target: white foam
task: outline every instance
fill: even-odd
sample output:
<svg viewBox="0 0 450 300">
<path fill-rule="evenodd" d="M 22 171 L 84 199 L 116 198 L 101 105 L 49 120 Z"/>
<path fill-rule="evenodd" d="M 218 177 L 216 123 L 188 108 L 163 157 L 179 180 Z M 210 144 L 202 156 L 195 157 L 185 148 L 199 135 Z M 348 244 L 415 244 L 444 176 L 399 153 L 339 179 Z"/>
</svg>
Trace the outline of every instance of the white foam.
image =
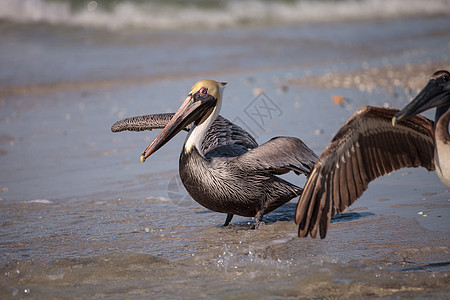
<svg viewBox="0 0 450 300">
<path fill-rule="evenodd" d="M 155 29 L 194 28 L 214 28 L 226 26 L 238 26 L 242 24 L 279 24 L 321 22 L 330 22 L 348 20 L 379 19 L 409 16 L 427 16 L 439 14 L 450 14 L 450 0 L 367 0 L 315 1 L 299 0 L 290 2 L 280 1 L 265 1 L 261 0 L 243 1 L 232 0 L 215 2 L 215 5 L 205 8 L 200 7 L 178 2 L 144 2 L 120 1 L 108 10 L 103 9 L 101 5 L 94 5 L 94 1 L 86 2 L 84 8 L 78 9 L 72 9 L 69 2 L 37 0 L 9 0 L 0 2 L 0 19 L 24 23 L 44 22 L 56 25 L 69 25 L 89 27 L 101 27 L 111 29 L 120 29 L 126 27 L 139 27 Z"/>
<path fill-rule="evenodd" d="M 171 202 L 171 200 L 167 198 L 163 197 L 158 197 L 150 196 L 152 197 L 148 197 L 147 196 L 146 201 L 151 202 Z"/>
<path fill-rule="evenodd" d="M 35 199 L 33 200 L 27 201 L 27 203 L 34 203 L 47 204 L 51 204 L 54 203 L 50 200 L 44 199 Z"/>
</svg>

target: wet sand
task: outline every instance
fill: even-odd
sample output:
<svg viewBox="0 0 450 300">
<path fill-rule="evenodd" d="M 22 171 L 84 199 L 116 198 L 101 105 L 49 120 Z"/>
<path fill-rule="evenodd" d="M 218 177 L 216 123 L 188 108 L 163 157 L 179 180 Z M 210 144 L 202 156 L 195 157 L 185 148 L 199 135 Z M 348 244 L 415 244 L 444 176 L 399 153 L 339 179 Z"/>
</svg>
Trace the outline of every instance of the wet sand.
<svg viewBox="0 0 450 300">
<path fill-rule="evenodd" d="M 443 16 L 434 18 L 217 30 L 202 32 L 189 31 L 153 32 L 110 32 L 47 28 L 2 27 L 0 45 L 8 54 L 1 57 L 2 64 L 8 67 L 1 72 L 0 103 L 0 240 L 0 298 L 219 298 L 223 299 L 254 298 L 448 298 L 450 294 L 448 274 L 450 270 L 449 241 L 450 195 L 436 175 L 423 169 L 404 169 L 378 179 L 370 184 L 368 191 L 345 213 L 335 217 L 326 240 L 298 239 L 293 217 L 297 198 L 264 218 L 266 224 L 257 230 L 249 230 L 250 218 L 236 217 L 229 228 L 221 228 L 225 215 L 208 211 L 191 200 L 176 182 L 179 153 L 186 134 L 180 134 L 142 165 L 138 157 L 157 132 L 126 133 L 112 134 L 109 127 L 116 121 L 129 116 L 175 111 L 193 83 L 206 77 L 229 82 L 221 114 L 244 127 L 261 143 L 277 135 L 297 136 L 319 154 L 348 117 L 362 105 L 403 107 L 424 84 L 434 70 L 450 68 L 450 18 Z M 269 118 L 256 118 L 251 113 L 261 90 L 279 112 Z M 289 175 L 287 179 L 303 186 L 305 178 Z M 343 104 L 333 103 L 332 96 L 343 96 Z M 26 39 L 38 31 L 43 36 Z M 69 33 L 77 39 L 61 38 Z"/>
</svg>

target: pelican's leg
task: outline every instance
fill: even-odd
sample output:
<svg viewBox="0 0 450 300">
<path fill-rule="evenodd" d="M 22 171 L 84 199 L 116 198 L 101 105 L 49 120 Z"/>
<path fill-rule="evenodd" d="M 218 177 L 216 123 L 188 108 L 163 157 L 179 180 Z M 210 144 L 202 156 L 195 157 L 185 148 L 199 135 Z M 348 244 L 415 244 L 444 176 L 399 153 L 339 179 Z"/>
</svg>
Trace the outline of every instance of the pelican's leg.
<svg viewBox="0 0 450 300">
<path fill-rule="evenodd" d="M 228 226 L 234 215 L 229 213 L 230 214 L 227 214 L 226 220 L 223 226 L 226 227 L 224 226 Z"/>
<path fill-rule="evenodd" d="M 259 210 L 261 211 L 258 211 L 254 218 L 255 219 L 253 225 L 249 228 L 254 229 L 258 229 L 259 225 L 262 223 L 262 219 L 264 214 L 264 210 Z"/>
</svg>

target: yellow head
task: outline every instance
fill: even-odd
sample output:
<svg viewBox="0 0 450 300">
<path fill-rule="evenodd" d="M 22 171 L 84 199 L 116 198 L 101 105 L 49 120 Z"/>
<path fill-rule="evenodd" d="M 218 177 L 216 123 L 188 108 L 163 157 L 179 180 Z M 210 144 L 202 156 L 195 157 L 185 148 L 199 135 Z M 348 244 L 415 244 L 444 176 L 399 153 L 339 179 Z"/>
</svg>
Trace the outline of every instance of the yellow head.
<svg viewBox="0 0 450 300">
<path fill-rule="evenodd" d="M 185 150 L 190 151 L 191 147 L 195 145 L 201 151 L 201 143 L 207 131 L 218 115 L 220 110 L 223 89 L 226 83 L 209 80 L 201 80 L 194 85 L 184 102 L 165 127 L 144 151 L 141 157 L 141 161 L 144 162 L 146 158 L 156 151 L 174 136 L 193 121 L 195 125 L 191 131 L 185 144 Z"/>
<path fill-rule="evenodd" d="M 219 101 L 221 100 L 222 96 L 223 89 L 227 83 L 225 82 L 219 82 L 212 80 L 200 80 L 191 88 L 190 95 L 194 95 L 198 92 L 211 95 Z"/>
</svg>

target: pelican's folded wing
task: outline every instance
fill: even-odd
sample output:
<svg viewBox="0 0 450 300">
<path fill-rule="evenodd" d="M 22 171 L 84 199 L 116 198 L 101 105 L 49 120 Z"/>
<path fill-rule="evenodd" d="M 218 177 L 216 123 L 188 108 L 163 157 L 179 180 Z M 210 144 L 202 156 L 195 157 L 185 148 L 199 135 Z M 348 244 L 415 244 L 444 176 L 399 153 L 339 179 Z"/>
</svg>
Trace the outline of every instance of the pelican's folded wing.
<svg viewBox="0 0 450 300">
<path fill-rule="evenodd" d="M 308 175 L 313 167 L 317 159 L 317 155 L 299 139 L 294 137 L 275 137 L 258 147 L 249 151 L 238 158 L 239 164 L 244 166 L 248 170 L 268 172 L 275 174 L 283 174 L 291 171 Z"/>
</svg>

